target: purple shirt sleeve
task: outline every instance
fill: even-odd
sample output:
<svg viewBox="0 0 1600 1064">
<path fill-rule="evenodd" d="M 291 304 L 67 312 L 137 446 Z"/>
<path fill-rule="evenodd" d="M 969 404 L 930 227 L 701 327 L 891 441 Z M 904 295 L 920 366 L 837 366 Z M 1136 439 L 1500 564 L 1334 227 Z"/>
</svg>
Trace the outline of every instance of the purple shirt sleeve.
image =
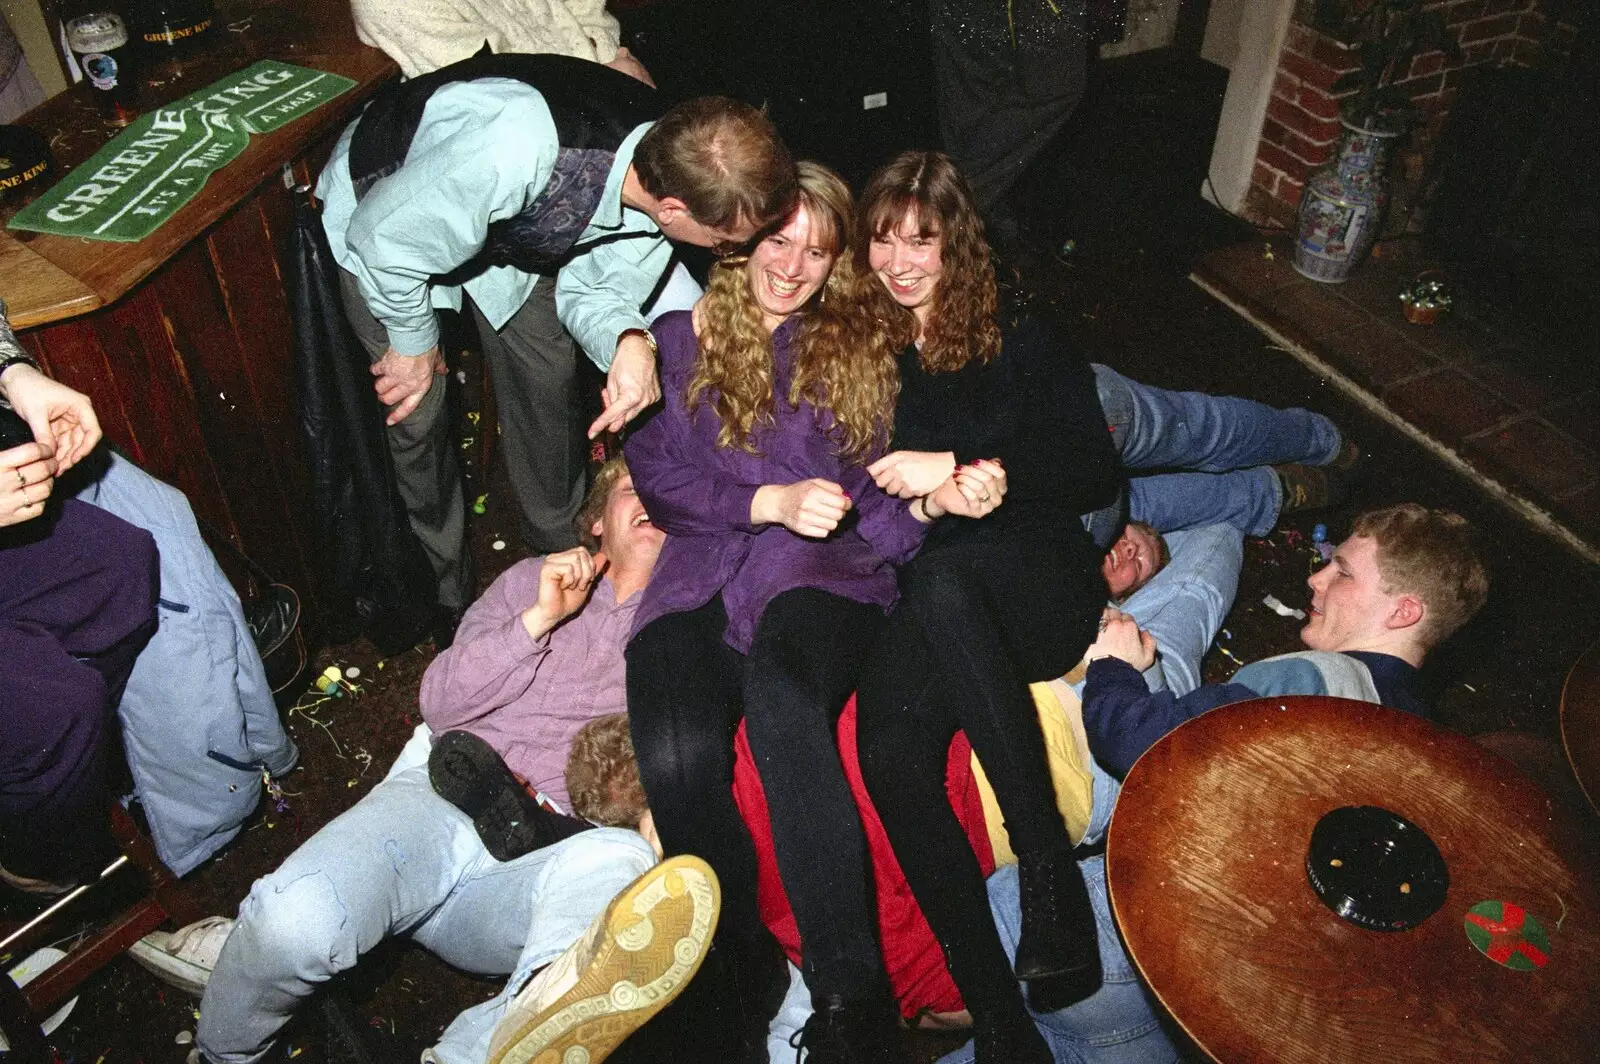
<svg viewBox="0 0 1600 1064">
<path fill-rule="evenodd" d="M 453 645 L 438 655 L 425 672 L 418 700 L 423 719 L 436 734 L 467 725 L 519 700 L 532 685 L 550 650 L 549 633 L 535 642 L 522 623 L 521 612 L 537 600 L 541 560 L 529 558 L 508 570 L 467 610 L 459 626 Z"/>
<path fill-rule="evenodd" d="M 865 469 L 871 460 L 841 464 L 840 481 L 859 514 L 858 531 L 878 555 L 893 565 L 905 565 L 920 549 L 929 526 L 918 521 L 910 512 L 910 502 L 883 492 Z"/>
<path fill-rule="evenodd" d="M 696 343 L 689 312 L 674 312 L 662 316 L 652 328 L 660 346 L 663 408 L 629 437 L 624 450 L 636 489 L 644 500 L 652 523 L 673 535 L 711 534 L 728 531 L 757 532 L 760 527 L 750 523 L 750 504 L 760 484 L 741 483 L 713 461 L 703 432 L 695 433 L 685 401 L 685 391 L 696 354 Z M 714 448 L 715 436 L 711 434 L 709 444 Z"/>
</svg>

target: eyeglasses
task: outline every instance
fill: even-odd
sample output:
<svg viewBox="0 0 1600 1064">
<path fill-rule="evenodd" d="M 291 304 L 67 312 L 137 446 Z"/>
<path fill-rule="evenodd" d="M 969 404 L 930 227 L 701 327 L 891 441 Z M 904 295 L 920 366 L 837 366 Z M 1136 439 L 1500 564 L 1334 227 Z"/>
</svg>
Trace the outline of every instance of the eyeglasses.
<svg viewBox="0 0 1600 1064">
<path fill-rule="evenodd" d="M 742 250 L 748 241 L 742 241 L 726 239 L 719 239 L 712 244 L 710 250 L 713 255 L 719 259 L 726 258 Z"/>
</svg>

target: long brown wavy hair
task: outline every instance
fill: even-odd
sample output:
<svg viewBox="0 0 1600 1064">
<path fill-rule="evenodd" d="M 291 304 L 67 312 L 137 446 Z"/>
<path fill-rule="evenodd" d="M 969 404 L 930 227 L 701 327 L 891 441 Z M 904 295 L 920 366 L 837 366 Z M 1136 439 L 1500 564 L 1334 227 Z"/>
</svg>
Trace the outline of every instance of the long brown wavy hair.
<svg viewBox="0 0 1600 1064">
<path fill-rule="evenodd" d="M 920 364 L 930 373 L 958 370 L 972 360 L 987 362 L 999 353 L 1002 335 L 996 320 L 998 298 L 993 266 L 971 190 L 953 162 L 943 152 L 905 151 L 872 176 L 860 201 L 853 259 L 858 273 L 870 275 L 869 256 L 871 240 L 895 232 L 909 213 L 914 215 L 921 237 L 941 240 L 941 271 L 928 324 L 921 337 Z M 916 323 L 912 311 L 893 303 L 893 314 L 915 335 Z"/>
<path fill-rule="evenodd" d="M 846 251 L 853 243 L 854 214 L 849 189 L 837 174 L 816 162 L 799 162 L 799 202 L 807 208 L 818 238 L 838 257 L 827 279 L 809 303 L 798 311 L 801 321 L 793 341 L 794 367 L 786 401 L 793 408 L 808 400 L 818 412 L 821 429 L 832 436 L 842 456 L 855 461 L 886 445 L 899 386 L 895 353 L 905 345 L 905 333 L 893 324 L 888 309 L 894 306 L 873 276 L 858 273 Z M 721 259 L 712 269 L 699 317 L 698 354 L 685 397 L 690 410 L 708 402 L 722 421 L 717 444 L 756 453 L 753 437 L 758 427 L 772 424 L 775 396 L 772 338 L 765 328 L 747 271 L 748 255 Z"/>
</svg>

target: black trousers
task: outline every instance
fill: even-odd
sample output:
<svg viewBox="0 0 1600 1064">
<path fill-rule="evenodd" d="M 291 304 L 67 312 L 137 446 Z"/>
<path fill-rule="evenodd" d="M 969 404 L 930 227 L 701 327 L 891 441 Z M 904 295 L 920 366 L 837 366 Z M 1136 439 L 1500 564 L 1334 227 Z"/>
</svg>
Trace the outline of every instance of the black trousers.
<svg viewBox="0 0 1600 1064">
<path fill-rule="evenodd" d="M 993 924 L 980 867 L 948 801 L 945 779 L 949 743 L 958 728 L 965 731 L 994 788 L 1016 853 L 1049 851 L 1072 846 L 1056 806 L 1044 743 L 1027 684 L 1061 676 L 1077 663 L 1095 633 L 1106 593 L 1088 540 L 1053 541 L 1019 537 L 1002 543 L 967 544 L 923 553 L 902 573 L 902 597 L 858 692 L 858 745 L 863 777 L 910 887 L 943 948 L 954 979 L 976 1021 L 1025 1017 L 1020 991 Z"/>
<path fill-rule="evenodd" d="M 851 1001 L 882 994 L 885 980 L 876 927 L 865 838 L 838 754 L 834 726 L 883 625 L 882 610 L 815 589 L 796 589 L 777 596 L 766 608 L 746 657 L 722 641 L 727 620 L 720 596 L 697 610 L 657 618 L 636 635 L 626 650 L 630 727 L 642 778 L 665 852 L 696 854 L 709 862 L 720 878 L 723 900 L 718 940 L 753 941 L 768 936 L 756 906 L 757 866 L 752 841 L 732 796 L 734 734 L 741 719 L 747 720 L 747 736 L 766 795 L 779 868 L 802 938 L 806 978 L 814 996 L 837 994 Z"/>
</svg>

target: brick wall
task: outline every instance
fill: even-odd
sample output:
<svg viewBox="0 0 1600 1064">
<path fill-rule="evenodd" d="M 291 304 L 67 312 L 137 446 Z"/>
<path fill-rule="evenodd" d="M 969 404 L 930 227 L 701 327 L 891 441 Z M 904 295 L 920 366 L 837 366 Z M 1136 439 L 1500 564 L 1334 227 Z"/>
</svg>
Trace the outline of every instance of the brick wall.
<svg viewBox="0 0 1600 1064">
<path fill-rule="evenodd" d="M 1257 220 L 1288 223 L 1294 216 L 1303 185 L 1309 175 L 1334 158 L 1342 129 L 1338 119 L 1340 101 L 1328 90 L 1343 73 L 1358 67 L 1358 53 L 1301 22 L 1298 11 L 1284 44 L 1262 130 L 1245 211 Z M 1448 60 L 1440 51 L 1417 55 L 1400 87 L 1408 89 L 1423 115 L 1393 160 L 1394 187 L 1388 229 L 1405 228 L 1408 207 L 1421 184 L 1428 150 L 1441 133 L 1464 69 L 1483 64 L 1535 64 L 1546 51 L 1570 52 L 1572 27 L 1549 23 L 1539 0 L 1436 0 L 1428 7 L 1443 12 L 1447 26 L 1456 34 L 1461 52 L 1459 60 Z"/>
</svg>

